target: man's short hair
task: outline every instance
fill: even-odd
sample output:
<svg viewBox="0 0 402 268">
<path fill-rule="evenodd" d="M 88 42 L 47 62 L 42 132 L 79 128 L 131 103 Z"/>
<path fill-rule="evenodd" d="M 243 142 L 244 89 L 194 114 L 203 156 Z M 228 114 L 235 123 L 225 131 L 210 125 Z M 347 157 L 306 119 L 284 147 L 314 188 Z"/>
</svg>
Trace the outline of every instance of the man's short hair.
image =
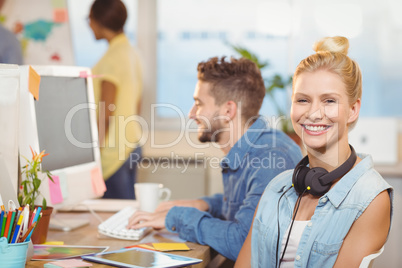
<svg viewBox="0 0 402 268">
<path fill-rule="evenodd" d="M 198 79 L 211 85 L 210 90 L 210 94 L 214 97 L 216 105 L 220 105 L 227 101 L 233 101 L 237 103 L 241 102 L 241 113 L 242 119 L 247 120 L 258 115 L 260 109 L 265 95 L 265 88 L 263 79 L 260 70 L 254 62 L 245 58 L 236 59 L 231 57 L 230 61 L 225 61 L 225 57 L 220 58 L 216 57 L 212 57 L 208 61 L 199 63 L 197 68 L 198 72 Z"/>
</svg>

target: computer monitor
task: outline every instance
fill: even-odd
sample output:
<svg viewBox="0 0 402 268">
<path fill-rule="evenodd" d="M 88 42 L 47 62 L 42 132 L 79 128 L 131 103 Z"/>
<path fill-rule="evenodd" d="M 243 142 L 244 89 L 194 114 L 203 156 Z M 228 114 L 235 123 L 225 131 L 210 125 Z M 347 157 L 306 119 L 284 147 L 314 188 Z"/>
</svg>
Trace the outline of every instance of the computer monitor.
<svg viewBox="0 0 402 268">
<path fill-rule="evenodd" d="M 18 149 L 19 99 L 19 81 L 20 71 L 18 65 L 4 64 L 0 64 L 0 193 L 7 210 L 7 205 L 9 200 L 13 200 L 18 207 L 17 193 L 18 187 Z"/>
<path fill-rule="evenodd" d="M 30 66 L 21 66 L 20 123 L 20 155 L 31 159 L 30 147 L 38 153 L 44 150 L 50 154 L 42 159 L 42 169 L 47 170 L 57 177 L 56 184 L 52 184 L 47 180 L 42 182 L 40 191 L 46 199 L 48 204 L 56 209 L 68 209 L 85 200 L 102 196 L 105 189 L 102 177 L 96 118 L 96 106 L 94 101 L 92 81 L 89 68 L 70 66 L 31 66 L 40 76 L 39 99 L 35 100 L 28 90 Z M 22 166 L 25 160 L 21 158 Z M 37 204 L 42 204 L 40 199 Z"/>
</svg>

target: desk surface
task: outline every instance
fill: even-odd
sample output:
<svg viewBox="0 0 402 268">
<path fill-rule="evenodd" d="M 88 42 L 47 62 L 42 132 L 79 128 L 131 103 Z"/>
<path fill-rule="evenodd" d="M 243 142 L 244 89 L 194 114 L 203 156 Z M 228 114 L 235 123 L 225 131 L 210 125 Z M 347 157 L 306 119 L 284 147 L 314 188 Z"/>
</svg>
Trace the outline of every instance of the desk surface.
<svg viewBox="0 0 402 268">
<path fill-rule="evenodd" d="M 79 217 L 81 219 L 88 219 L 91 223 L 88 225 L 69 232 L 57 231 L 49 230 L 47 238 L 47 241 L 64 241 L 64 245 L 75 245 L 98 246 L 109 246 L 108 251 L 120 249 L 126 246 L 143 243 L 156 242 L 176 242 L 177 236 L 174 234 L 170 233 L 166 230 L 152 232 L 139 241 L 121 240 L 98 235 L 97 228 L 100 222 L 96 217 L 88 212 L 71 212 L 67 213 L 57 213 L 57 215 L 52 215 L 59 219 L 75 217 Z M 202 268 L 207 266 L 211 259 L 210 247 L 189 242 L 185 242 L 192 250 L 184 252 L 177 251 L 169 252 L 169 253 L 202 259 L 204 261 L 198 265 L 190 266 L 193 267 Z M 47 261 L 29 261 L 26 266 L 27 268 L 42 267 Z M 114 214 L 112 213 L 104 213 L 96 213 L 103 220 Z M 93 263 L 93 268 L 104 267 L 111 267 L 111 266 Z"/>
</svg>

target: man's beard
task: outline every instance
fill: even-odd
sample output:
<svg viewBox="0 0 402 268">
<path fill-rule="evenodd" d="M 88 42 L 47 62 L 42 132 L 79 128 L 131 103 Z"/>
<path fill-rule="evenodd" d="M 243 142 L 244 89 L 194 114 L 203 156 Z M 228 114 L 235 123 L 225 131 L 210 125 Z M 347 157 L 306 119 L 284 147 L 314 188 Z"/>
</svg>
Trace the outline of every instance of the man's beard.
<svg viewBox="0 0 402 268">
<path fill-rule="evenodd" d="M 215 120 L 211 123 L 211 127 L 210 129 L 206 129 L 199 133 L 199 138 L 198 136 L 199 141 L 203 143 L 208 142 L 219 142 L 219 140 L 221 136 L 222 131 L 222 127 L 219 120 Z"/>
</svg>

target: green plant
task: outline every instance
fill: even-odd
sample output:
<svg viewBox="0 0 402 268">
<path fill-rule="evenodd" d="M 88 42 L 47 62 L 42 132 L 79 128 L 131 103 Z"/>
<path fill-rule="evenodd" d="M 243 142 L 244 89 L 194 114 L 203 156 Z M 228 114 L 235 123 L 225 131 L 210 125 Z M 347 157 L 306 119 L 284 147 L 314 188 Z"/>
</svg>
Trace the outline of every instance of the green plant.
<svg viewBox="0 0 402 268">
<path fill-rule="evenodd" d="M 275 98 L 275 91 L 279 90 L 286 91 L 287 87 L 292 83 L 292 76 L 287 77 L 283 77 L 279 74 L 275 74 L 270 77 L 264 78 L 266 93 L 270 98 L 275 106 L 276 111 L 278 116 L 282 121 L 281 128 L 285 133 L 289 133 L 294 132 L 293 128 L 291 124 L 290 119 L 288 115 L 288 111 L 287 107 L 282 107 L 279 102 Z M 269 66 L 268 60 L 262 61 L 253 53 L 247 49 L 241 46 L 229 45 L 232 49 L 242 57 L 246 58 L 254 62 L 258 67 L 261 70 Z"/>
<path fill-rule="evenodd" d="M 42 151 L 39 155 L 31 149 L 32 155 L 32 159 L 30 160 L 24 156 L 23 157 L 26 161 L 26 165 L 22 167 L 21 173 L 26 175 L 23 178 L 18 196 L 18 200 L 21 206 L 29 204 L 30 209 L 33 210 L 35 206 L 35 202 L 38 197 L 41 196 L 40 190 L 40 186 L 44 177 L 48 177 L 52 182 L 54 182 L 49 171 L 45 171 L 41 169 L 42 158 L 46 156 L 45 151 Z M 42 209 L 45 210 L 47 206 L 46 198 L 42 196 Z M 46 174 L 46 176 L 43 175 Z"/>
</svg>

